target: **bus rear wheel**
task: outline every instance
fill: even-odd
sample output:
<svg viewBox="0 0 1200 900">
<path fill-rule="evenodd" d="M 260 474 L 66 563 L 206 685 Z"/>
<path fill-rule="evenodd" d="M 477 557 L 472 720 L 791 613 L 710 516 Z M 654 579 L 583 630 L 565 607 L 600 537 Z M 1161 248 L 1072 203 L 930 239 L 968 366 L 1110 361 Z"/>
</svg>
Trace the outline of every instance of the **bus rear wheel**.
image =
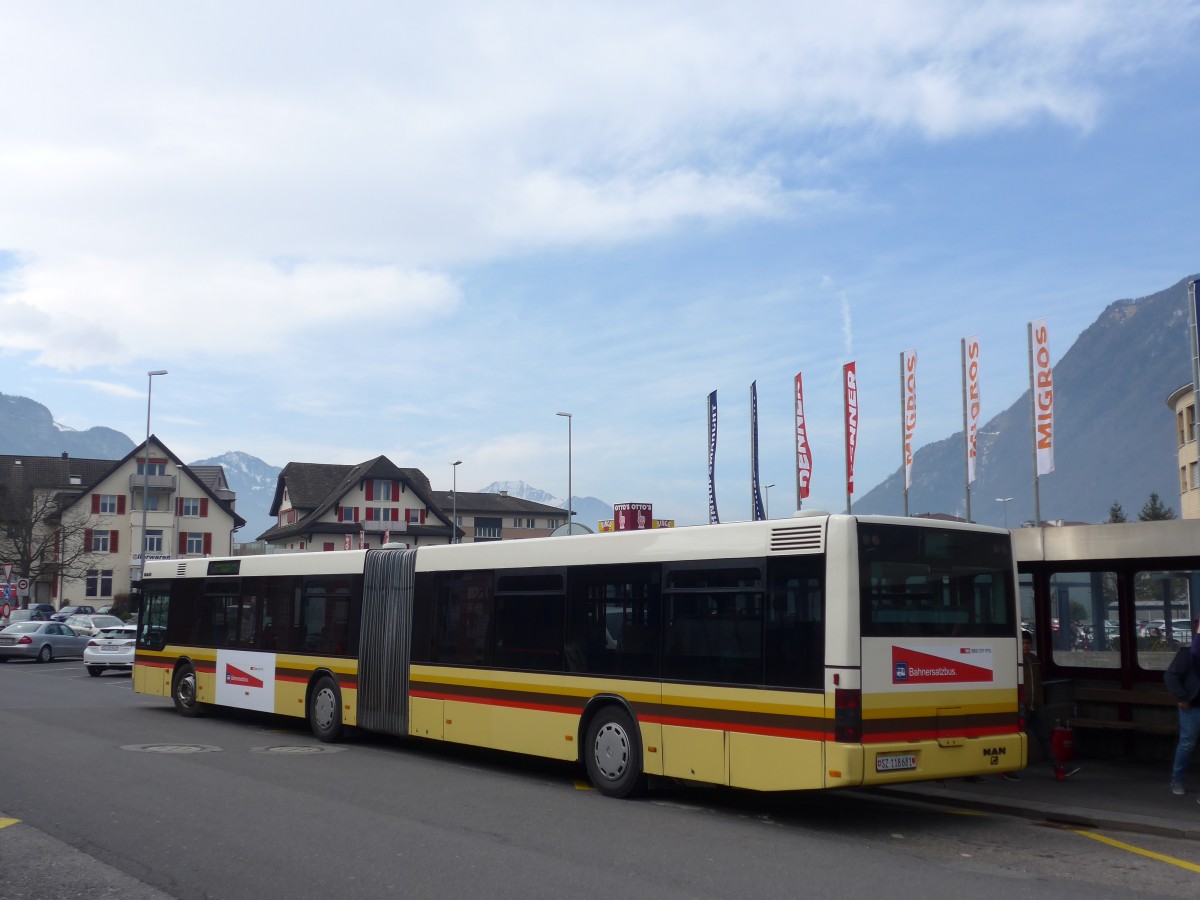
<svg viewBox="0 0 1200 900">
<path fill-rule="evenodd" d="M 172 697 L 176 711 L 186 717 L 196 717 L 202 713 L 202 706 L 197 697 L 197 683 L 195 671 L 191 665 L 185 664 L 177 670 L 172 682 Z"/>
<path fill-rule="evenodd" d="M 322 676 L 314 685 L 310 695 L 308 707 L 308 720 L 313 734 L 322 742 L 335 742 L 341 737 L 342 731 L 341 698 L 337 683 L 328 676 Z"/>
<path fill-rule="evenodd" d="M 642 773 L 640 740 L 636 725 L 628 714 L 618 707 L 610 706 L 598 712 L 589 724 L 584 747 L 585 762 L 590 781 L 602 793 L 613 798 L 627 798 L 641 793 L 645 787 L 645 779 Z"/>
</svg>

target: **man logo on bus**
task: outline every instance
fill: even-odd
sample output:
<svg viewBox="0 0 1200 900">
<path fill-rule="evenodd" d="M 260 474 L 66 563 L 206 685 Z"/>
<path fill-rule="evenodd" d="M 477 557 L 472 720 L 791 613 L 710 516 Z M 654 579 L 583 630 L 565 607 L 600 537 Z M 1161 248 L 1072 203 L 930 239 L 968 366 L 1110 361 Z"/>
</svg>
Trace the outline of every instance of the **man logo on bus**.
<svg viewBox="0 0 1200 900">
<path fill-rule="evenodd" d="M 895 663 L 894 674 L 894 682 L 902 682 L 908 680 L 908 663 L 904 661 L 899 661 Z"/>
</svg>

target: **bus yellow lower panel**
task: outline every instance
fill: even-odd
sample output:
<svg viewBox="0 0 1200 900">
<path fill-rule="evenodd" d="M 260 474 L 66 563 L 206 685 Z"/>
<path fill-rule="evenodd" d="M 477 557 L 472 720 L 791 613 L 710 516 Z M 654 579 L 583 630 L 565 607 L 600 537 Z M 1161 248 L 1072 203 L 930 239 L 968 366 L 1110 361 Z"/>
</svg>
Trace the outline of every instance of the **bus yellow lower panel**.
<svg viewBox="0 0 1200 900">
<path fill-rule="evenodd" d="M 170 697 L 171 687 L 170 683 L 171 675 L 171 670 L 160 666 L 140 665 L 135 664 L 133 671 L 133 692 L 156 696 Z"/>
<path fill-rule="evenodd" d="M 822 788 L 825 782 L 823 746 L 821 742 L 754 734 L 732 732 L 728 734 L 729 757 L 729 786 L 758 790 L 793 790 Z"/>
<path fill-rule="evenodd" d="M 448 741 L 492 748 L 491 723 L 491 707 L 483 704 L 445 700 L 443 714 L 444 728 L 444 739 Z"/>
<path fill-rule="evenodd" d="M 863 763 L 864 751 L 861 745 L 826 743 L 825 748 L 825 787 L 841 787 L 859 785 L 863 779 Z"/>
<path fill-rule="evenodd" d="M 495 708 L 492 713 L 491 746 L 497 749 L 570 761 L 577 758 L 576 732 L 578 727 L 578 715 L 516 708 Z"/>
<path fill-rule="evenodd" d="M 415 697 L 410 697 L 409 718 L 409 735 L 429 738 L 440 740 L 444 739 L 443 722 L 443 701 L 434 699 Z"/>
<path fill-rule="evenodd" d="M 726 745 L 726 732 L 722 730 L 664 725 L 662 731 L 663 774 L 668 777 L 722 784 L 727 784 Z"/>
</svg>

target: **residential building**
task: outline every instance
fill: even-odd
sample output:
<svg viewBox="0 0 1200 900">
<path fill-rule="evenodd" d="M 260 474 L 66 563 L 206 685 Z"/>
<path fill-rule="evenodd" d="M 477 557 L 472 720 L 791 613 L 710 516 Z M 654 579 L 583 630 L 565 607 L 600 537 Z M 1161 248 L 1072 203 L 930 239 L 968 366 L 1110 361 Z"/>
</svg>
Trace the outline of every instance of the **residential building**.
<svg viewBox="0 0 1200 900">
<path fill-rule="evenodd" d="M 1167 404 L 1176 417 L 1177 459 L 1179 478 L 1181 518 L 1200 518 L 1200 460 L 1196 431 L 1196 397 L 1193 384 L 1188 383 L 1174 391 L 1167 400 Z"/>
<path fill-rule="evenodd" d="M 459 491 L 436 491 L 432 493 L 439 506 L 457 517 L 455 523 L 462 532 L 461 542 L 480 542 L 549 536 L 555 529 L 567 522 L 567 510 L 510 496 L 504 491 L 497 493 L 479 493 Z"/>
<path fill-rule="evenodd" d="M 280 473 L 270 511 L 277 523 L 257 538 L 265 543 L 267 552 L 313 552 L 352 549 L 378 549 L 386 543 L 401 543 L 413 548 L 424 545 L 450 543 L 454 532 L 449 515 L 436 502 L 427 477 L 420 470 L 395 466 L 385 455 L 354 465 L 289 462 Z"/>
<path fill-rule="evenodd" d="M 23 556 L 22 567 L 38 569 L 32 575 L 28 601 L 56 604 L 111 601 L 140 579 L 143 558 L 160 559 L 230 554 L 234 532 L 246 522 L 235 512 L 235 498 L 220 467 L 206 467 L 194 472 L 154 435 L 119 461 L 70 458 L 66 453 L 58 457 L 0 456 L 0 486 L 11 504 L 25 504 L 32 524 L 27 540 L 41 548 L 31 551 L 14 546 L 0 547 L 0 551 L 16 563 Z M 8 505 L 5 515 L 14 516 L 15 506 Z"/>
</svg>

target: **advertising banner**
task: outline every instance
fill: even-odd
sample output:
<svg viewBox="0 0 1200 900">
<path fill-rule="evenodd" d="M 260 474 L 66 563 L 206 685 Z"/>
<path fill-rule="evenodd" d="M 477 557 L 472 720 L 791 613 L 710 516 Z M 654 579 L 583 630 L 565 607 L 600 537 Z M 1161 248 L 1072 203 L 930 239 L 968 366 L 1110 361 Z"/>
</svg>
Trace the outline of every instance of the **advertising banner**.
<svg viewBox="0 0 1200 900">
<path fill-rule="evenodd" d="M 917 417 L 916 379 L 917 353 L 914 348 L 901 353 L 901 380 L 902 402 L 904 483 L 906 491 L 910 489 L 912 480 L 913 441 Z"/>
<path fill-rule="evenodd" d="M 973 483 L 976 479 L 977 443 L 981 409 L 979 380 L 980 372 L 980 343 L 977 335 L 962 339 L 962 353 L 964 369 L 963 401 L 966 443 L 967 469 L 967 485 Z"/>
<path fill-rule="evenodd" d="M 709 524 L 719 524 L 719 518 L 715 496 L 715 464 L 718 416 L 717 397 L 717 391 L 713 390 L 708 397 L 708 492 Z"/>
<path fill-rule="evenodd" d="M 854 474 L 859 412 L 858 413 L 857 389 L 855 361 L 843 365 L 843 376 L 845 415 L 846 492 L 848 499 L 854 492 Z"/>
<path fill-rule="evenodd" d="M 766 518 L 761 492 L 759 473 L 757 398 L 756 382 L 752 382 L 750 389 L 751 419 L 751 475 L 752 497 L 752 517 L 755 522 Z"/>
<path fill-rule="evenodd" d="M 1037 475 L 1044 475 L 1054 472 L 1054 406 L 1053 371 L 1048 343 L 1048 333 L 1045 318 L 1029 324 L 1031 379 L 1031 388 L 1033 400 L 1034 435 L 1037 460 Z"/>
<path fill-rule="evenodd" d="M 809 496 L 812 471 L 812 457 L 806 430 L 802 378 L 802 373 L 798 373 L 795 377 L 796 455 L 797 479 L 797 509 L 802 508 L 804 500 Z"/>
</svg>

